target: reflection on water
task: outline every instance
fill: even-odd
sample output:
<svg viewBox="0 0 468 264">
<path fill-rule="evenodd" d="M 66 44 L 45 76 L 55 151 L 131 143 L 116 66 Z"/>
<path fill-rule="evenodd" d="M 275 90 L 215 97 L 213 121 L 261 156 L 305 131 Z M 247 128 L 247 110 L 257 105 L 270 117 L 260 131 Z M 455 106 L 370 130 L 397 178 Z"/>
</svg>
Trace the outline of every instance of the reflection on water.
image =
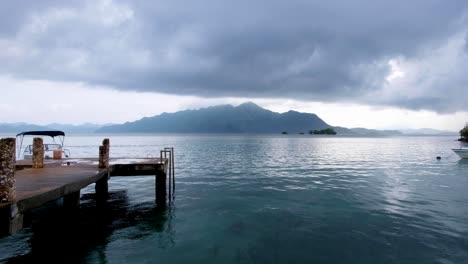
<svg viewBox="0 0 468 264">
<path fill-rule="evenodd" d="M 465 263 L 468 255 L 468 160 L 460 160 L 449 150 L 458 144 L 448 137 L 373 138 L 243 135 L 142 135 L 111 137 L 111 157 L 140 157 L 150 155 L 169 145 L 176 148 L 176 172 L 177 190 L 166 209 L 157 208 L 154 199 L 154 177 L 132 177 L 112 178 L 109 184 L 111 194 L 106 204 L 98 204 L 93 195 L 93 185 L 83 191 L 81 208 L 77 215 L 64 214 L 61 206 L 52 203 L 34 212 L 31 227 L 11 237 L 0 240 L 0 261 L 15 263 L 61 260 L 57 252 L 64 252 L 70 257 L 68 262 L 103 263 L 363 263 Z M 103 137 L 95 136 L 75 136 L 67 140 L 75 157 L 95 156 Z"/>
<path fill-rule="evenodd" d="M 60 201 L 50 203 L 34 211 L 28 216 L 32 221 L 30 229 L 31 236 L 28 240 L 30 251 L 22 256 L 15 256 L 5 259 L 6 263 L 44 263 L 48 262 L 75 263 L 91 262 L 98 263 L 107 263 L 106 250 L 107 244 L 118 236 L 118 239 L 137 240 L 149 235 L 160 234 L 159 246 L 164 248 L 174 244 L 174 232 L 170 223 L 173 211 L 172 207 L 157 207 L 154 202 L 147 202 L 132 206 L 129 202 L 126 190 L 111 191 L 106 201 L 101 201 L 92 193 L 87 193 L 81 196 L 81 209 L 73 211 L 68 211 L 61 205 Z"/>
</svg>

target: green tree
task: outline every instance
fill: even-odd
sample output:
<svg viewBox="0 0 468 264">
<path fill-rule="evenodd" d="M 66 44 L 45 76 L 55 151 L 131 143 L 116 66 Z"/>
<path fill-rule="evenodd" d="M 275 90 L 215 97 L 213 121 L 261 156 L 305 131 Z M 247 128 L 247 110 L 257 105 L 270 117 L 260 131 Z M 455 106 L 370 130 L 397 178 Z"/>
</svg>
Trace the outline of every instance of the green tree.
<svg viewBox="0 0 468 264">
<path fill-rule="evenodd" d="M 460 131 L 460 136 L 466 140 L 467 142 L 468 140 L 468 124 L 466 124 L 464 128 L 461 130 Z"/>
<path fill-rule="evenodd" d="M 321 135 L 325 134 L 326 135 L 335 135 L 337 134 L 335 130 L 331 128 L 326 128 L 328 129 L 318 130 L 311 130 L 310 129 L 309 134 Z"/>
</svg>

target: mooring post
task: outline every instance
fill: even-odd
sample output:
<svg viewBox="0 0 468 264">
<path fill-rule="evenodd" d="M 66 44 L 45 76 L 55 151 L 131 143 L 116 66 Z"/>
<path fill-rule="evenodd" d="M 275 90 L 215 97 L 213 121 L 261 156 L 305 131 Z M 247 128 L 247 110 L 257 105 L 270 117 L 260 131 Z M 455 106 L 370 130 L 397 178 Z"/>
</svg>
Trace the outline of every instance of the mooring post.
<svg viewBox="0 0 468 264">
<path fill-rule="evenodd" d="M 0 203 L 10 203 L 8 206 L 1 207 L 0 214 L 0 235 L 5 235 L 12 234 L 22 228 L 23 224 L 23 216 L 19 211 L 16 203 L 12 203 L 16 198 L 16 182 L 15 175 L 16 157 L 15 152 L 16 146 L 16 142 L 15 138 L 5 138 L 0 140 Z"/>
<path fill-rule="evenodd" d="M 33 163 L 32 167 L 37 169 L 38 168 L 43 168 L 44 166 L 44 150 L 43 139 L 41 138 L 34 138 L 33 141 L 33 155 L 32 159 Z"/>
<path fill-rule="evenodd" d="M 99 168 L 102 169 L 109 169 L 109 160 L 110 142 L 108 138 L 107 138 L 103 140 L 103 145 L 99 147 Z M 106 176 L 103 177 L 96 182 L 95 189 L 97 195 L 100 196 L 104 196 L 108 194 L 108 179 L 109 171 Z"/>
</svg>

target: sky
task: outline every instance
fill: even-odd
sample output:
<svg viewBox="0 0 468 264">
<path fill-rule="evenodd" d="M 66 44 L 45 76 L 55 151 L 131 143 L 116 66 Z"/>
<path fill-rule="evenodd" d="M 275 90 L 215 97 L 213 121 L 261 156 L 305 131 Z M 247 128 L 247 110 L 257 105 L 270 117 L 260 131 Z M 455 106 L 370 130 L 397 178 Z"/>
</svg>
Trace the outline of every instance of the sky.
<svg viewBox="0 0 468 264">
<path fill-rule="evenodd" d="M 75 124 L 88 123 L 121 123 L 159 114 L 222 104 L 239 104 L 248 100 L 276 112 L 292 110 L 315 113 L 331 125 L 385 129 L 430 128 L 458 131 L 468 120 L 468 1 L 422 0 L 405 1 L 341 0 L 318 1 L 312 0 L 244 0 L 232 1 L 216 0 L 182 1 L 177 0 L 131 1 L 120 0 L 64 1 L 52 0 L 36 1 L 19 0 L 0 2 L 0 123 L 25 122 L 38 124 L 59 123 Z"/>
</svg>

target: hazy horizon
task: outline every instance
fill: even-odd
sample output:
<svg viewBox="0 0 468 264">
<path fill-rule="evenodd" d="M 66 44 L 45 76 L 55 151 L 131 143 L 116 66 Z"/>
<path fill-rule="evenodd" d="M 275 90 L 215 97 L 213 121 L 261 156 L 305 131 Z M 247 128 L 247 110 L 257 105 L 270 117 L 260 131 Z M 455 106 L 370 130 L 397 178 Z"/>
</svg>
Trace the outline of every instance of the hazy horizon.
<svg viewBox="0 0 468 264">
<path fill-rule="evenodd" d="M 92 129 L 94 126 L 94 129 L 107 126 L 118 125 L 129 123 L 141 120 L 149 117 L 142 117 L 141 119 L 133 120 L 129 120 L 125 122 L 121 123 L 107 123 L 103 124 L 95 123 L 68 124 L 64 123 L 46 123 L 42 124 L 22 122 L 8 123 L 4 123 L 0 122 L 0 125 L 21 126 L 21 125 L 44 126 L 65 126 L 74 127 L 81 128 L 79 127 Z M 405 134 L 419 133 L 420 134 L 436 134 L 440 132 L 458 133 L 459 130 L 441 130 L 428 127 L 424 127 L 420 128 L 402 128 L 380 129 L 381 130 L 397 130 Z M 243 103 L 238 105 L 226 104 L 220 105 L 210 106 L 203 108 L 181 109 L 183 110 L 172 112 L 163 112 L 163 114 L 172 114 L 181 112 L 186 111 L 194 111 L 201 110 L 213 107 L 232 106 L 230 107 L 236 108 L 242 105 L 247 104 L 253 104 L 259 107 L 261 107 L 250 101 L 247 101 Z M 278 112 L 272 111 L 274 113 L 284 114 L 290 111 L 299 112 L 293 109 L 282 112 Z M 349 129 L 360 129 L 365 127 L 346 127 Z M 338 124 L 330 124 L 331 126 L 336 127 L 344 127 Z M 369 129 L 373 130 L 374 128 L 367 127 L 364 129 Z M 323 120 L 322 116 L 318 116 L 319 118 Z M 271 111 L 270 109 L 263 108 L 263 109 Z M 72 132 L 73 133 L 82 133 L 80 132 Z M 150 116 L 155 117 L 160 115 Z M 305 113 L 304 111 L 299 113 Z M 65 127 L 60 129 L 66 129 Z"/>
</svg>

